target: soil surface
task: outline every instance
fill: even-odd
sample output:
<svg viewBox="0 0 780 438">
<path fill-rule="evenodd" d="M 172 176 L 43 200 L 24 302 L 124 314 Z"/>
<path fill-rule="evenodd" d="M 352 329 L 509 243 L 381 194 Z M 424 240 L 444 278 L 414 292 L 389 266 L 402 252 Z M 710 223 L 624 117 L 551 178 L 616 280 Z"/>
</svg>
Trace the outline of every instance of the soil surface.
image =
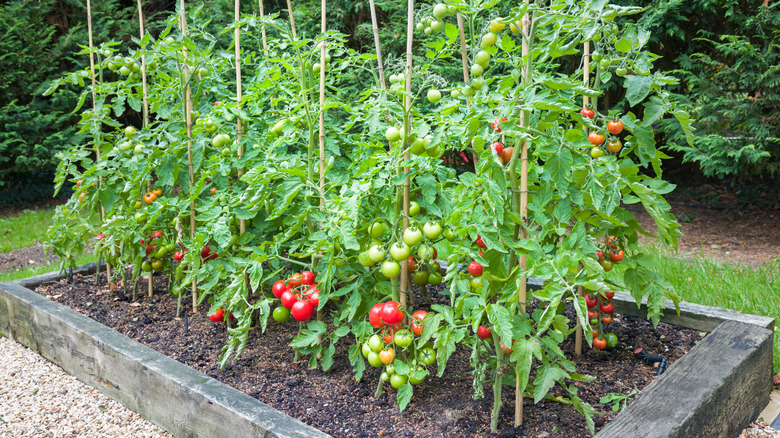
<svg viewBox="0 0 780 438">
<path fill-rule="evenodd" d="M 104 274 L 96 287 L 94 276 L 75 278 L 71 285 L 66 280 L 37 288 L 39 292 L 171 357 L 232 386 L 259 400 L 336 437 L 471 437 L 476 436 L 589 437 L 584 418 L 570 406 L 548 400 L 535 404 L 527 398 L 524 403 L 524 426 L 516 430 L 512 427 L 514 392 L 513 387 L 505 386 L 498 434 L 490 434 L 489 425 L 492 403 L 492 388 L 488 382 L 484 386 L 485 399 L 473 400 L 470 350 L 459 349 L 451 357 L 443 377 L 437 377 L 435 364 L 427 381 L 415 387 L 413 400 L 404 412 L 399 412 L 394 391 L 388 384 L 385 395 L 374 398 L 380 369 L 368 367 L 361 381 L 356 381 L 347 357 L 348 337 L 337 346 L 334 366 L 327 372 L 308 369 L 306 360 L 294 361 L 294 353 L 289 344 L 298 328 L 293 319 L 281 325 L 270 319 L 266 333 L 252 328 L 247 347 L 239 358 L 221 370 L 217 364 L 227 337 L 224 325 L 212 322 L 205 313 L 189 314 L 185 320 L 176 316 L 176 301 L 166 291 L 166 278 L 155 277 L 153 298 L 142 296 L 135 303 L 118 288 L 106 285 Z M 633 357 L 633 349 L 640 345 L 649 353 L 663 355 L 670 365 L 693 347 L 703 333 L 680 329 L 662 323 L 655 329 L 646 321 L 628 316 L 616 316 L 608 328 L 618 335 L 619 343 L 615 349 L 604 351 L 586 349 L 581 358 L 573 355 L 573 342 L 565 343 L 562 348 L 575 364 L 577 372 L 598 377 L 591 383 L 572 382 L 579 388 L 579 396 L 601 413 L 594 418 L 598 430 L 617 414 L 610 404 L 600 404 L 600 398 L 610 393 L 630 394 L 634 390 L 639 391 L 655 377 L 657 370 Z M 448 299 L 434 293 L 434 301 Z"/>
</svg>

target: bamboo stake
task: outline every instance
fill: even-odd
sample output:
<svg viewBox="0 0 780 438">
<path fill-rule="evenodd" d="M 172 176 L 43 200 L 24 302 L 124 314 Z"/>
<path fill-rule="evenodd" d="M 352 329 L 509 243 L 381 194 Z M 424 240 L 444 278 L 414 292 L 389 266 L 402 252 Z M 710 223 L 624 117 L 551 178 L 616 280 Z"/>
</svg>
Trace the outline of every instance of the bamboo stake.
<svg viewBox="0 0 780 438">
<path fill-rule="evenodd" d="M 261 27 L 261 31 L 263 48 L 264 55 L 266 56 L 268 55 L 267 50 L 267 39 L 265 26 L 264 23 Z M 261 20 L 264 18 L 264 7 L 263 0 L 259 0 L 259 9 Z"/>
<path fill-rule="evenodd" d="M 380 78 L 380 84 L 382 88 L 386 88 L 385 82 L 383 62 L 382 62 L 380 42 L 374 0 L 369 0 L 370 6 L 370 11 L 372 22 L 373 32 L 377 57 L 379 74 Z"/>
<path fill-rule="evenodd" d="M 291 0 L 287 0 L 287 4 L 289 16 L 289 20 L 291 25 L 291 28 L 293 39 L 297 39 L 296 29 L 293 15 L 293 11 L 291 3 Z"/>
<path fill-rule="evenodd" d="M 90 66 L 92 89 L 91 89 L 93 108 L 93 114 L 96 115 L 96 79 L 94 54 L 93 49 L 94 49 L 92 25 L 91 2 L 87 0 L 88 41 L 90 52 Z M 98 162 L 101 158 L 101 156 L 100 143 L 101 145 L 100 131 L 99 126 L 96 130 L 95 135 L 96 139 L 95 146 L 96 158 Z M 105 212 L 99 200 L 98 205 L 100 209 L 101 219 L 101 223 L 104 222 Z M 99 278 L 100 270 L 100 265 L 98 262 L 96 274 L 96 279 Z M 102 187 L 102 176 L 99 176 L 98 180 L 98 188 Z M 110 277 L 110 267 L 107 262 L 107 281 Z"/>
<path fill-rule="evenodd" d="M 528 204 L 528 145 L 527 141 L 523 141 L 520 159 L 521 163 L 520 209 L 520 215 L 524 223 L 527 224 Z M 525 313 L 527 306 L 527 254 L 523 253 L 519 258 L 520 268 L 523 273 L 521 281 L 518 300 L 520 305 L 521 312 Z M 523 394 L 520 387 L 520 377 L 516 374 L 515 403 L 515 413 L 514 426 L 517 427 L 523 424 Z M 528 37 L 523 39 L 522 48 L 522 55 L 525 59 L 529 52 L 528 40 L 534 37 L 529 34 L 529 25 L 527 11 L 522 20 L 523 33 Z M 530 120 L 530 111 L 524 110 L 522 114 L 522 126 L 528 127 Z M 524 81 L 524 85 L 528 86 L 531 72 L 527 70 L 531 63 L 526 63 L 525 71 L 523 75 Z M 521 236 L 523 239 L 527 238 L 526 227 L 521 227 Z M 523 0 L 527 5 L 530 0 Z"/>
<path fill-rule="evenodd" d="M 240 116 L 240 112 L 242 100 L 241 62 L 240 51 L 240 29 L 239 25 L 240 15 L 240 0 L 235 0 L 235 32 L 234 30 L 235 45 L 236 82 L 237 86 L 236 96 L 237 98 L 237 109 L 239 113 L 239 117 L 237 117 L 237 122 L 236 141 L 238 144 L 237 152 L 239 160 L 243 157 L 243 147 L 240 143 L 242 137 L 243 123 Z M 240 219 L 239 224 L 240 230 L 240 234 L 244 234 L 246 230 L 246 224 L 244 219 Z M 239 178 L 244 174 L 243 168 L 239 166 L 238 173 Z"/>
<path fill-rule="evenodd" d="M 457 13 L 456 15 L 460 41 L 464 84 L 468 85 L 470 81 L 469 76 L 469 71 L 467 50 L 463 18 L 461 14 Z M 473 150 L 471 153 L 475 169 L 477 164 L 478 156 Z M 470 98 L 466 95 L 466 101 L 467 107 L 470 106 Z"/>
<path fill-rule="evenodd" d="M 187 57 L 186 47 L 182 49 L 184 60 L 184 73 L 186 86 L 185 97 L 185 120 L 187 129 L 188 143 L 188 163 L 190 191 L 194 186 L 194 179 L 193 156 L 192 148 L 193 144 L 192 139 L 192 120 L 191 116 L 192 108 L 192 104 L 191 89 L 189 84 L 190 78 L 189 68 L 186 63 Z M 186 35 L 187 30 L 186 26 L 185 5 L 185 0 L 180 0 L 180 23 L 183 35 Z M 190 229 L 191 237 L 193 237 L 196 229 L 195 210 L 195 204 L 193 199 L 190 205 Z M 193 279 L 192 286 L 192 308 L 193 313 L 197 313 L 197 304 L 198 300 L 197 283 Z"/>
<path fill-rule="evenodd" d="M 325 129 L 324 121 L 325 107 L 325 85 L 326 63 L 327 49 L 325 35 L 327 29 L 326 20 L 326 0 L 321 0 L 321 32 L 323 35 L 323 39 L 321 43 L 320 75 L 319 82 L 320 87 L 319 94 L 319 176 L 320 208 L 324 210 L 325 198 Z M 322 311 L 318 309 L 316 317 L 318 321 L 322 321 Z"/>
<path fill-rule="evenodd" d="M 406 135 L 408 140 L 411 131 L 411 96 L 412 62 L 413 62 L 412 51 L 414 24 L 414 0 L 408 0 L 407 29 L 407 40 L 406 55 L 407 55 L 405 76 L 406 80 L 405 88 L 407 93 L 405 100 L 404 122 Z M 409 226 L 410 185 L 410 179 L 408 175 L 410 171 L 410 167 L 404 167 L 403 171 L 406 176 L 403 187 L 403 210 L 404 214 L 403 225 L 403 231 Z M 408 283 L 408 267 L 406 261 L 401 263 L 400 301 L 401 307 L 406 307 Z M 407 163 L 410 159 L 410 153 L 408 147 L 403 157 Z M 402 139 L 405 143 L 407 140 Z"/>
<path fill-rule="evenodd" d="M 590 46 L 589 42 L 584 42 L 584 60 L 583 83 L 586 89 L 589 83 L 590 73 L 589 75 L 590 52 Z M 575 354 L 578 356 L 582 354 L 583 327 L 578 323 L 575 335 Z M 587 108 L 589 98 L 587 95 L 583 95 L 583 109 Z M 578 296 L 582 296 L 584 292 L 584 288 L 580 285 L 578 288 Z M 587 133 L 587 129 L 585 126 L 584 128 Z"/>
</svg>

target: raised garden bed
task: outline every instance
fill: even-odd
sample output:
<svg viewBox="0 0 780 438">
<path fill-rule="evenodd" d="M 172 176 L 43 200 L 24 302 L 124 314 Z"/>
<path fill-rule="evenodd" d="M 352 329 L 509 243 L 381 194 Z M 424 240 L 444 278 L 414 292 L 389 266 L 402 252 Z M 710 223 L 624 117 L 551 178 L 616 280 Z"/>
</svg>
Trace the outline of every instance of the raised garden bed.
<svg viewBox="0 0 780 438">
<path fill-rule="evenodd" d="M 230 430 L 234 436 L 256 436 L 267 430 L 273 436 L 319 436 L 325 435 L 277 411 L 249 396 L 132 341 L 35 293 L 11 283 L 2 283 L 0 287 L 0 331 L 29 346 L 89 384 L 94 386 L 178 436 L 218 436 L 226 424 L 236 425 Z M 682 309 L 681 317 L 696 331 L 714 331 L 659 378 L 646 387 L 636 401 L 599 432 L 599 436 L 736 436 L 765 406 L 771 386 L 771 341 L 773 320 L 697 306 Z M 469 426 L 473 419 L 455 404 L 449 409 L 441 408 L 443 429 L 423 431 L 416 436 L 480 434 L 485 432 Z M 410 417 L 423 416 L 423 412 L 413 410 L 399 415 L 392 399 L 379 400 L 367 409 L 373 412 L 384 403 L 389 412 L 396 409 L 393 421 L 403 422 Z M 278 383 L 288 392 L 300 383 L 299 370 L 287 361 L 283 371 L 296 373 L 295 377 Z M 615 301 L 621 313 L 636 313 L 637 307 L 628 296 L 616 296 Z M 359 393 L 373 387 L 374 378 L 362 384 L 343 382 L 344 386 Z M 551 419 L 561 433 L 568 420 L 557 414 Z M 336 410 L 366 410 L 364 406 L 342 406 Z M 303 408 L 294 415 L 309 418 L 315 416 Z M 352 435 L 336 427 L 331 433 L 341 436 Z M 251 359 L 246 357 L 235 364 L 237 368 Z M 216 370 L 213 358 L 203 360 Z M 212 344 L 222 345 L 220 340 L 211 339 Z M 236 370 L 226 369 L 223 374 L 228 375 Z M 35 279 L 25 283 L 33 288 Z M 426 397 L 426 390 L 419 397 Z"/>
</svg>

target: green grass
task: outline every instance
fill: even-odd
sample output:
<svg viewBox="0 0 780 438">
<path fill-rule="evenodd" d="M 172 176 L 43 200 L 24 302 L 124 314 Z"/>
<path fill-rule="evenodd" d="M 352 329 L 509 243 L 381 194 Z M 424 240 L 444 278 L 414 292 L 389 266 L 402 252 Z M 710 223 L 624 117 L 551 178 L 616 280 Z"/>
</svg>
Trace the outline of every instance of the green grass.
<svg viewBox="0 0 780 438">
<path fill-rule="evenodd" d="M 780 323 L 780 263 L 777 259 L 765 262 L 761 267 L 751 267 L 738 264 L 724 264 L 698 256 L 688 259 L 659 251 L 657 259 L 658 269 L 668 281 L 672 283 L 676 291 L 684 301 L 699 304 L 735 310 L 744 313 L 773 317 Z M 780 373 L 780 335 L 776 330 L 774 338 L 773 368 L 775 374 Z"/>
<path fill-rule="evenodd" d="M 22 269 L 17 271 L 7 272 L 0 272 L 0 282 L 19 280 L 20 279 L 55 271 L 59 268 L 59 262 L 52 263 L 54 264 Z M 90 253 L 76 260 L 76 266 L 92 262 L 94 261 L 94 255 Z"/>
<path fill-rule="evenodd" d="M 0 218 L 0 253 L 8 252 L 13 250 L 35 246 L 36 244 L 44 241 L 46 232 L 51 224 L 55 209 L 52 207 L 35 211 L 29 210 L 25 210 L 19 215 Z"/>
</svg>

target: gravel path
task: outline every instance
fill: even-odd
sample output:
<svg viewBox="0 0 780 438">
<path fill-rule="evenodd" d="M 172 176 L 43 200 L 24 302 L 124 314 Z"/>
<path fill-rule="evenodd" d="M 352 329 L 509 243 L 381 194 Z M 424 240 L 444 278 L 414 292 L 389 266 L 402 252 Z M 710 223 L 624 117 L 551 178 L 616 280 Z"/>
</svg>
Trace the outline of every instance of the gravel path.
<svg viewBox="0 0 780 438">
<path fill-rule="evenodd" d="M 154 425 L 97 390 L 85 385 L 36 353 L 5 337 L 0 337 L 0 437 L 63 438 L 121 437 L 168 438 L 173 436 Z"/>
</svg>

